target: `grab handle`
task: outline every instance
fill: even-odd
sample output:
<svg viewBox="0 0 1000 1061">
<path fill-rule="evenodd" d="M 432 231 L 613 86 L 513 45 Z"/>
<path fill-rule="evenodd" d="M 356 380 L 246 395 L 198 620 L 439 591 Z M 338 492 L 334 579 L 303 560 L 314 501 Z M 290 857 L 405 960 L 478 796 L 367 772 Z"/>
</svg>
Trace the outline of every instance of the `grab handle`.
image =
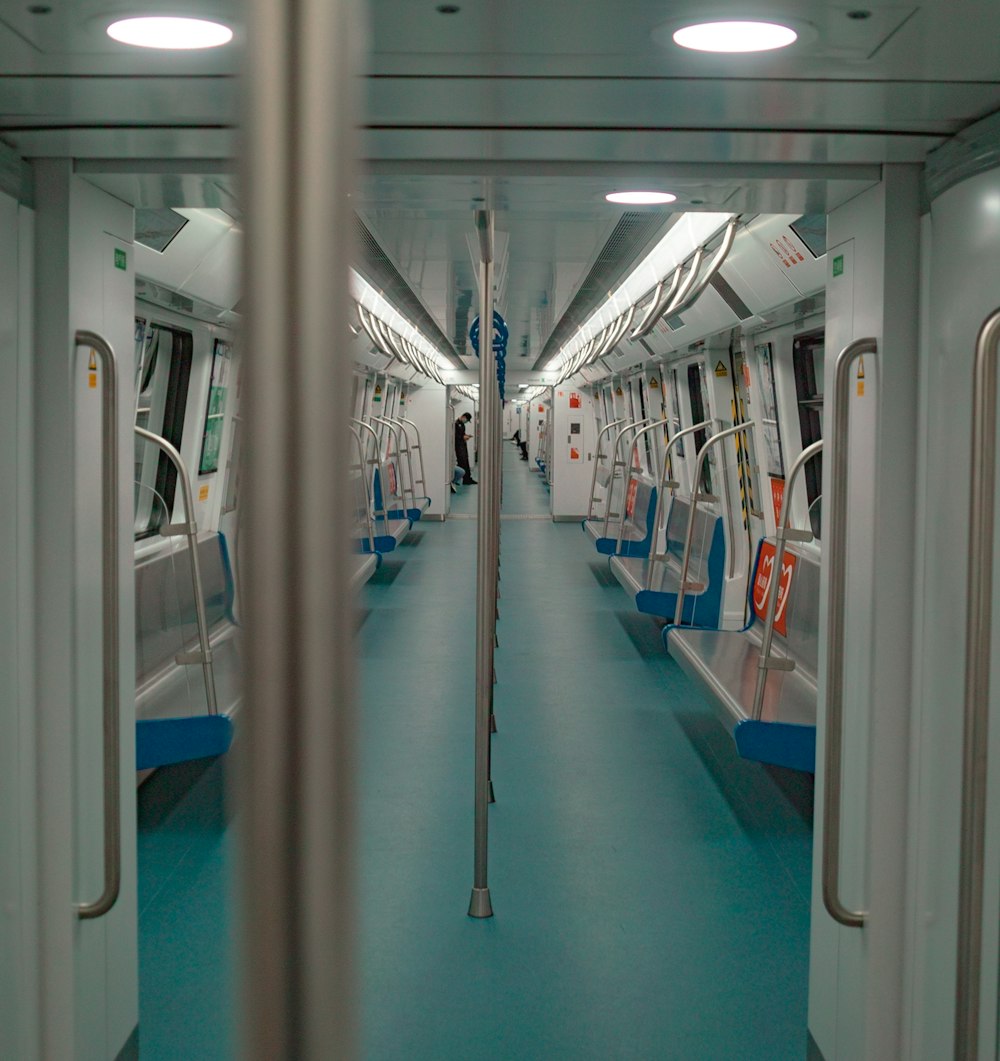
<svg viewBox="0 0 1000 1061">
<path fill-rule="evenodd" d="M 825 769 L 823 818 L 822 889 L 824 905 L 830 916 L 843 926 L 860 928 L 865 924 L 867 912 L 848 909 L 841 900 L 839 893 L 843 735 L 843 685 L 845 629 L 848 438 L 850 402 L 850 370 L 855 360 L 866 354 L 877 355 L 877 342 L 873 337 L 852 341 L 837 357 L 834 376 L 834 442 L 830 478 L 829 526 L 826 546 L 829 558 L 828 604 Z"/>
<path fill-rule="evenodd" d="M 987 809 L 989 703 L 995 479 L 997 364 L 1000 341 L 1000 308 L 985 319 L 976 341 L 972 420 L 970 515 L 967 586 L 967 611 L 964 710 L 956 994 L 955 1061 L 975 1061 L 979 1054 L 979 1043 L 986 815 Z"/>
<path fill-rule="evenodd" d="M 104 883 L 102 893 L 94 902 L 76 904 L 77 916 L 82 919 L 94 919 L 107 914 L 117 902 L 121 884 L 119 641 L 119 580 L 117 398 L 116 356 L 107 341 L 94 332 L 80 330 L 75 333 L 74 347 L 90 347 L 101 362 L 102 398 L 101 444 L 102 448 L 102 598 L 103 700 L 103 809 Z"/>
</svg>

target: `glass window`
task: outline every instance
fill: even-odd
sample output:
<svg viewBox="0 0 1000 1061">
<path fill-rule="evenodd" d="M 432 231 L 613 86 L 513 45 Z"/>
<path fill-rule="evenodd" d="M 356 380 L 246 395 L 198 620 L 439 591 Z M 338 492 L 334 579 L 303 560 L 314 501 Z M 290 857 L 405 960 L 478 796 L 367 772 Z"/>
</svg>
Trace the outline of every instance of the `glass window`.
<svg viewBox="0 0 1000 1061">
<path fill-rule="evenodd" d="M 162 437 L 180 450 L 182 441 L 184 416 L 192 363 L 193 341 L 190 332 L 154 323 L 145 327 L 141 362 L 137 374 L 136 425 Z M 135 486 L 135 518 L 134 531 L 136 539 L 152 535 L 170 518 L 176 485 L 176 468 L 155 444 L 136 437 L 134 466 Z"/>
</svg>

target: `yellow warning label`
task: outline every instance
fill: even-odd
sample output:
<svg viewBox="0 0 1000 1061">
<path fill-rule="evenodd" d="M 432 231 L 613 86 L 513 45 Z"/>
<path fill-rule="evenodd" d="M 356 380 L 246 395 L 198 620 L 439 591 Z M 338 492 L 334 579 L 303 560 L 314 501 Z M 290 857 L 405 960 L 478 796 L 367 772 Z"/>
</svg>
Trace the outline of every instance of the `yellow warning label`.
<svg viewBox="0 0 1000 1061">
<path fill-rule="evenodd" d="M 728 376 L 728 371 L 724 363 L 720 360 L 716 365 L 714 370 L 716 377 L 724 378 Z"/>
<path fill-rule="evenodd" d="M 651 388 L 659 388 L 660 385 L 657 377 L 653 376 L 650 380 L 650 384 L 649 384 Z"/>
<path fill-rule="evenodd" d="M 198 499 L 202 502 L 207 501 L 209 496 L 209 489 L 210 489 L 208 484 L 205 484 L 200 487 L 199 492 Z"/>
<path fill-rule="evenodd" d="M 97 365 L 95 352 L 91 349 L 88 366 L 88 387 L 95 390 L 97 386 Z"/>
<path fill-rule="evenodd" d="M 863 357 L 859 358 L 857 381 L 857 396 L 860 397 L 864 396 L 865 390 L 865 378 Z"/>
</svg>

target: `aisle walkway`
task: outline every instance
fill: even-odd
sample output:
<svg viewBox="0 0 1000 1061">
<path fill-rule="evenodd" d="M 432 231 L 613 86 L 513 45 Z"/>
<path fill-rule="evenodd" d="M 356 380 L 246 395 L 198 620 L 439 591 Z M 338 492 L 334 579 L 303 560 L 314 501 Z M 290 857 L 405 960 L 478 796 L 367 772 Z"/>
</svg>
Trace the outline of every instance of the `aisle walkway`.
<svg viewBox="0 0 1000 1061">
<path fill-rule="evenodd" d="M 374 1059 L 647 1059 L 773 1061 L 805 1055 L 810 828 L 775 781 L 779 776 L 736 758 L 731 741 L 663 649 L 654 622 L 628 611 L 628 601 L 577 525 L 507 518 L 502 523 L 502 591 L 493 775 L 499 800 L 491 812 L 490 882 L 496 917 L 481 923 L 465 917 L 471 884 L 475 521 L 457 520 L 426 530 L 408 558 L 389 563 L 367 590 L 359 646 L 363 676 L 362 844 L 364 1057 Z M 547 512 L 547 494 L 538 476 L 506 445 L 505 516 Z M 475 487 L 456 497 L 456 510 L 474 511 Z"/>
<path fill-rule="evenodd" d="M 360 868 L 363 1056 L 368 1061 L 619 1061 L 790 1061 L 804 1056 L 806 1001 L 810 828 L 783 792 L 795 779 L 742 762 L 690 683 L 664 654 L 653 621 L 635 614 L 578 524 L 551 524 L 543 482 L 508 442 L 506 450 L 494 777 L 498 799 L 490 814 L 490 881 L 496 917 L 476 922 L 465 916 L 472 882 L 473 662 L 476 486 L 455 495 L 456 520 L 419 526 L 396 555 L 390 556 L 362 594 L 358 643 L 361 681 Z M 234 980 L 231 964 L 233 828 L 223 813 L 225 760 L 160 771 L 140 792 L 140 1028 L 143 1061 L 227 1061 L 233 1054 Z"/>
</svg>

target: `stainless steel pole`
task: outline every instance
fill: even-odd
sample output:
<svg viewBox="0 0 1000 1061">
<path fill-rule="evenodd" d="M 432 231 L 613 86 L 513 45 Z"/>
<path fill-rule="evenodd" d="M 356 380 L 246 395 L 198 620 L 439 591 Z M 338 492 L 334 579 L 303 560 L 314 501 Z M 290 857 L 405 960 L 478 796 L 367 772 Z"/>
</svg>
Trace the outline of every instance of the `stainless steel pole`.
<svg viewBox="0 0 1000 1061">
<path fill-rule="evenodd" d="M 494 496 L 498 485 L 493 461 L 495 448 L 494 410 L 498 400 L 494 352 L 492 347 L 493 283 L 492 252 L 492 218 L 487 214 L 488 240 L 481 240 L 483 255 L 480 270 L 479 416 L 479 469 L 476 620 L 475 783 L 474 802 L 474 881 L 468 913 L 471 917 L 484 918 L 493 914 L 488 884 L 488 821 L 490 720 L 493 692 L 492 678 L 496 614 L 496 568 L 494 551 L 496 512 Z"/>
<path fill-rule="evenodd" d="M 241 877 L 240 915 L 242 1004 L 238 1056 L 246 1061 L 336 1061 L 358 1057 L 355 957 L 355 725 L 350 537 L 350 366 L 345 350 L 350 319 L 349 270 L 353 255 L 356 60 L 362 53 L 355 0 L 249 0 L 246 10 L 248 34 L 242 92 L 245 103 L 241 183 L 246 209 L 244 293 L 248 310 L 242 334 L 247 407 L 245 696 L 239 785 Z"/>
</svg>

